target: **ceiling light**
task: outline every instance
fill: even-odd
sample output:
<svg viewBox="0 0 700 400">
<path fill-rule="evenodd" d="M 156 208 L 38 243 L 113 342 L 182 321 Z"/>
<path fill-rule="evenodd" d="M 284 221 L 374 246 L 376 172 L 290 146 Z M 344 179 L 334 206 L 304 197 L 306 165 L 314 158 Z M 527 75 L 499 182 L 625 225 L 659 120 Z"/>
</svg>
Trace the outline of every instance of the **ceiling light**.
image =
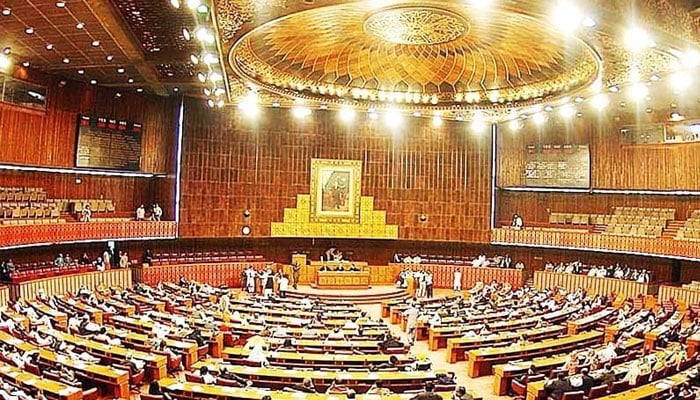
<svg viewBox="0 0 700 400">
<path fill-rule="evenodd" d="M 58 1 L 55 3 L 56 7 L 60 8 L 64 8 L 66 5 L 65 1 Z"/>
<path fill-rule="evenodd" d="M 170 4 L 175 8 L 177 8 L 179 9 L 181 5 L 179 0 L 170 0 Z"/>
<path fill-rule="evenodd" d="M 582 103 L 584 100 L 584 98 L 580 96 L 579 96 L 574 99 L 575 104 L 576 103 Z"/>
<path fill-rule="evenodd" d="M 138 88 L 137 87 L 136 92 L 141 93 L 143 92 L 143 88 Z"/>
<path fill-rule="evenodd" d="M 349 122 L 353 120 L 354 120 L 356 113 L 354 109 L 348 106 L 344 106 L 339 112 L 339 118 L 344 122 Z"/>
<path fill-rule="evenodd" d="M 581 25 L 583 18 L 583 16 L 578 8 L 572 2 L 560 0 L 553 10 L 551 16 L 550 20 L 557 29 L 567 34 L 570 34 L 577 30 Z"/>
<path fill-rule="evenodd" d="M 97 80 L 94 79 L 90 81 L 90 84 L 95 85 L 97 84 Z"/>
<path fill-rule="evenodd" d="M 197 12 L 201 14 L 204 14 L 208 13 L 209 9 L 207 5 L 203 4 L 202 4 L 197 7 Z"/>
<path fill-rule="evenodd" d="M 3 54 L 0 54 L 0 70 L 7 70 L 12 64 L 12 60 L 7 56 Z"/>
<path fill-rule="evenodd" d="M 202 83 L 206 82 L 206 78 L 207 79 L 205 74 L 201 72 L 200 71 L 197 75 L 199 81 Z"/>
<path fill-rule="evenodd" d="M 6 55 L 10 55 L 11 53 L 11 48 L 9 47 L 5 47 L 2 52 L 2 53 Z"/>
<path fill-rule="evenodd" d="M 610 101 L 609 97 L 606 93 L 602 93 L 595 95 L 591 100 L 592 104 L 596 109 L 601 110 L 605 108 L 609 105 Z"/>
<path fill-rule="evenodd" d="M 249 118 L 256 118 L 259 114 L 260 110 L 258 104 L 259 99 L 255 92 L 251 92 L 243 98 L 237 105 L 240 110 Z"/>
<path fill-rule="evenodd" d="M 417 110 L 412 113 L 413 117 L 421 117 L 421 115 L 422 115 L 420 111 Z"/>
<path fill-rule="evenodd" d="M 186 0 L 186 3 L 187 7 L 193 10 L 197 9 L 201 4 L 201 1 L 199 0 Z"/>
<path fill-rule="evenodd" d="M 211 99 L 208 99 L 207 101 L 207 105 L 211 108 L 213 108 L 215 106 L 215 102 Z"/>
<path fill-rule="evenodd" d="M 620 90 L 618 86 L 617 85 L 613 85 L 609 87 L 609 91 L 613 93 L 618 93 Z"/>
<path fill-rule="evenodd" d="M 295 118 L 302 119 L 312 114 L 312 110 L 309 108 L 305 106 L 299 105 L 297 105 L 292 108 L 292 114 Z"/>
<path fill-rule="evenodd" d="M 443 125 L 443 120 L 440 115 L 434 115 L 432 119 L 432 126 L 437 128 Z"/>
<path fill-rule="evenodd" d="M 684 119 L 683 115 L 678 112 L 672 112 L 670 115 L 670 120 L 674 122 L 678 122 L 683 120 Z"/>
<path fill-rule="evenodd" d="M 553 111 L 553 106 L 549 105 L 548 105 L 544 107 L 544 111 L 549 112 Z"/>
<path fill-rule="evenodd" d="M 68 58 L 63 58 L 62 61 L 64 64 L 68 64 L 70 63 L 70 59 Z"/>
<path fill-rule="evenodd" d="M 628 94 L 630 98 L 636 101 L 641 101 L 647 97 L 649 93 L 648 87 L 643 83 L 638 83 L 629 87 Z"/>
<path fill-rule="evenodd" d="M 115 95 L 116 98 L 121 98 L 122 94 L 119 92 L 118 91 Z"/>
<path fill-rule="evenodd" d="M 109 62 L 110 62 L 115 58 L 111 55 L 107 55 L 109 56 L 106 56 L 106 60 Z"/>
<path fill-rule="evenodd" d="M 217 72 L 211 72 L 209 76 L 209 80 L 212 82 L 218 82 L 222 80 L 223 78 L 221 74 Z"/>
<path fill-rule="evenodd" d="M 533 113 L 532 118 L 533 122 L 538 125 L 542 125 L 546 120 L 546 114 L 542 112 L 538 112 L 534 114 Z"/>
<path fill-rule="evenodd" d="M 651 80 L 649 81 L 657 81 L 661 78 L 660 77 L 658 74 L 652 74 L 649 79 Z"/>
<path fill-rule="evenodd" d="M 132 78 L 130 78 L 126 81 L 130 84 L 134 83 L 134 79 Z"/>
<path fill-rule="evenodd" d="M 469 0 L 469 3 L 472 7 L 477 8 L 485 8 L 491 5 L 493 1 L 494 0 Z"/>
<path fill-rule="evenodd" d="M 395 109 L 391 109 L 387 110 L 384 116 L 384 123 L 391 127 L 397 127 L 401 125 L 402 121 L 402 115 L 399 110 Z"/>
<path fill-rule="evenodd" d="M 100 45 L 100 41 L 98 40 L 93 40 L 91 44 L 94 47 L 99 47 Z"/>
<path fill-rule="evenodd" d="M 688 87 L 692 82 L 693 78 L 691 74 L 684 70 L 680 70 L 670 75 L 670 85 L 673 90 L 681 91 L 688 88 Z"/>
<path fill-rule="evenodd" d="M 584 27 L 588 28 L 592 28 L 596 26 L 597 24 L 597 23 L 593 18 L 589 17 L 584 17 L 583 21 L 581 23 Z"/>
<path fill-rule="evenodd" d="M 624 40 L 625 44 L 630 51 L 634 52 L 638 52 L 647 47 L 655 47 L 655 43 L 649 36 L 647 32 L 643 29 L 639 27 L 630 27 L 625 33 Z"/>
<path fill-rule="evenodd" d="M 202 42 L 212 44 L 210 43 L 214 43 L 215 39 L 214 35 L 205 28 L 201 27 L 197 29 L 195 33 L 195 37 Z"/>
<path fill-rule="evenodd" d="M 221 100 L 218 100 L 216 104 L 218 108 L 222 108 L 225 104 L 225 103 L 223 99 L 219 99 Z"/>
<path fill-rule="evenodd" d="M 125 72 L 125 68 L 121 67 L 120 67 L 116 69 L 117 73 L 122 74 Z"/>
<path fill-rule="evenodd" d="M 219 87 L 216 87 L 213 92 L 214 96 L 219 97 L 225 94 L 225 90 L 223 88 Z"/>
<path fill-rule="evenodd" d="M 180 90 L 179 87 L 173 87 L 173 92 L 177 93 Z"/>
<path fill-rule="evenodd" d="M 50 44 L 46 44 L 45 46 L 46 50 L 50 50 L 49 51 L 53 49 L 53 45 L 49 43 Z"/>
<path fill-rule="evenodd" d="M 5 16 L 10 16 L 12 12 L 10 8 L 4 8 L 2 11 L 2 15 Z"/>
<path fill-rule="evenodd" d="M 457 122 L 458 121 L 464 121 L 464 116 L 461 114 L 457 114 L 455 118 Z"/>
<path fill-rule="evenodd" d="M 192 54 L 190 56 L 190 60 L 193 64 L 197 65 L 199 63 L 199 59 L 196 55 Z"/>
<path fill-rule="evenodd" d="M 84 69 L 80 69 L 78 71 L 77 69 L 77 73 L 80 75 L 83 75 L 85 73 Z"/>
<path fill-rule="evenodd" d="M 278 108 L 282 105 L 281 104 L 279 101 L 276 101 L 272 102 L 271 106 L 274 108 Z"/>
<path fill-rule="evenodd" d="M 188 41 L 191 40 L 191 35 L 189 29 L 185 27 L 183 27 L 182 30 L 183 37 Z"/>
<path fill-rule="evenodd" d="M 83 22 L 79 22 L 76 24 L 76 28 L 78 29 L 82 29 L 84 28 L 84 24 Z"/>
<path fill-rule="evenodd" d="M 377 112 L 375 111 L 369 111 L 368 114 L 369 119 L 372 120 L 378 120 L 379 116 Z"/>
<path fill-rule="evenodd" d="M 573 116 L 576 112 L 576 111 L 575 107 L 571 104 L 565 104 L 559 109 L 559 113 L 563 118 L 567 118 L 567 119 Z"/>
<path fill-rule="evenodd" d="M 694 49 L 685 52 L 682 56 L 682 63 L 687 67 L 697 67 L 700 63 L 700 52 Z"/>
<path fill-rule="evenodd" d="M 215 56 L 215 55 L 208 53 L 204 55 L 202 59 L 204 63 L 209 64 L 214 64 L 219 62 L 218 57 Z"/>
<path fill-rule="evenodd" d="M 508 125 L 510 130 L 512 131 L 516 131 L 520 129 L 521 125 L 519 120 L 515 119 L 513 120 L 511 120 Z"/>
<path fill-rule="evenodd" d="M 30 66 L 30 62 L 29 61 L 25 61 L 22 63 L 23 67 L 28 67 Z"/>
<path fill-rule="evenodd" d="M 25 28 L 25 33 L 30 35 L 33 34 L 34 34 L 35 30 L 33 27 L 29 27 Z"/>
<path fill-rule="evenodd" d="M 204 89 L 203 87 L 203 91 L 204 95 L 208 97 L 211 96 L 212 93 L 210 88 L 205 87 Z"/>
</svg>

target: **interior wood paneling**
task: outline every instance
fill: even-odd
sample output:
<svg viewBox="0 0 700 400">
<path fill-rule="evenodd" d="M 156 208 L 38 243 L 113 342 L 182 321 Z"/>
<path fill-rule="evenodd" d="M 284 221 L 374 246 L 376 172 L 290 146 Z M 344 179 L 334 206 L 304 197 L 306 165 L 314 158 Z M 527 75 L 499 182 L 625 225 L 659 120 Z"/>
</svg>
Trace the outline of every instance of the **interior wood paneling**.
<svg viewBox="0 0 700 400">
<path fill-rule="evenodd" d="M 694 196 L 633 195 L 611 194 L 565 193 L 535 192 L 518 192 L 498 190 L 497 207 L 497 214 L 498 220 L 509 220 L 515 212 L 523 216 L 525 223 L 547 223 L 550 212 L 605 214 L 612 214 L 612 207 L 645 207 L 672 208 L 676 209 L 676 219 L 683 220 L 689 216 L 693 210 L 700 209 L 700 197 Z"/>
<path fill-rule="evenodd" d="M 0 132 L 2 143 L 0 147 L 0 162 L 16 164 L 64 167 L 75 166 L 77 116 L 81 113 L 94 116 L 102 116 L 141 122 L 144 127 L 142 142 L 142 170 L 146 172 L 165 173 L 174 172 L 175 156 L 175 133 L 179 100 L 174 97 L 162 97 L 132 92 L 122 92 L 118 98 L 115 90 L 33 73 L 22 78 L 48 86 L 47 99 L 48 104 L 46 112 L 31 110 L 16 106 L 0 103 Z"/>
<path fill-rule="evenodd" d="M 184 154 L 182 164 L 181 235 L 191 237 L 237 236 L 244 222 L 251 226 L 254 236 L 270 236 L 270 222 L 283 221 L 283 207 L 295 207 L 297 194 L 309 194 L 310 162 L 312 158 L 353 159 L 363 161 L 362 195 L 375 197 L 374 209 L 387 211 L 387 223 L 400 225 L 399 237 L 405 239 L 448 240 L 474 242 L 488 241 L 490 192 L 490 145 L 488 135 L 480 137 L 467 132 L 462 124 L 447 121 L 440 129 L 432 128 L 429 119 L 406 118 L 403 127 L 393 135 L 382 121 L 370 121 L 363 115 L 351 126 L 342 125 L 332 112 L 317 111 L 305 121 L 296 120 L 285 109 L 265 109 L 256 123 L 250 122 L 236 110 L 209 111 L 198 101 L 187 101 L 184 128 Z M 429 217 L 426 223 L 418 222 L 421 212 Z M 251 218 L 245 219 L 242 212 L 247 209 L 251 211 Z"/>
</svg>

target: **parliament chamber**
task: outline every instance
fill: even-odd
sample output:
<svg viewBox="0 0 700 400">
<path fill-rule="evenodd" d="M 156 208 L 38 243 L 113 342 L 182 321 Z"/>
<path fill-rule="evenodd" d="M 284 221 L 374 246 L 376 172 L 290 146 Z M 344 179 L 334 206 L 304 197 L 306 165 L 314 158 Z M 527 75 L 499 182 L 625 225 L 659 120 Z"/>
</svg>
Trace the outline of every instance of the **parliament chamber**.
<svg viewBox="0 0 700 400">
<path fill-rule="evenodd" d="M 0 0 L 0 400 L 196 399 L 261 400 L 591 400 L 700 399 L 700 12 L 700 2 L 692 0 L 308 0 Z"/>
</svg>

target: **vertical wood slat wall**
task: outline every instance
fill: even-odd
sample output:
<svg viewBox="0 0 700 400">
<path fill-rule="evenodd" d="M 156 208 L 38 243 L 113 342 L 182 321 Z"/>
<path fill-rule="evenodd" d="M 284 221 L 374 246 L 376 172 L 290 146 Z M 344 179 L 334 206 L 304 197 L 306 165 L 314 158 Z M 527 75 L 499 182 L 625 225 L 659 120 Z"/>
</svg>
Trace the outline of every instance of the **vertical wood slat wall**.
<svg viewBox="0 0 700 400">
<path fill-rule="evenodd" d="M 634 297 L 640 294 L 649 295 L 656 295 L 659 289 L 659 285 L 651 283 L 647 284 L 626 280 L 611 278 L 607 278 L 589 277 L 585 275 L 581 275 L 544 271 L 536 271 L 534 275 L 534 287 L 540 290 L 556 287 L 562 287 L 570 292 L 578 290 L 580 288 L 586 290 L 590 293 L 605 295 L 613 293 L 630 297 Z"/>
<path fill-rule="evenodd" d="M 374 196 L 375 210 L 387 210 L 387 223 L 400 225 L 399 237 L 403 239 L 418 239 L 484 242 L 488 241 L 490 201 L 490 145 L 488 134 L 480 137 L 468 132 L 468 124 L 447 122 L 439 129 L 431 128 L 429 119 L 406 118 L 400 132 L 393 134 L 382 121 L 368 121 L 363 114 L 351 127 L 338 121 L 334 112 L 317 111 L 306 121 L 295 120 L 288 110 L 266 109 L 257 122 L 248 121 L 236 111 L 221 113 L 208 110 L 195 101 L 187 101 L 184 128 L 184 156 L 182 164 L 182 219 L 181 234 L 186 237 L 239 235 L 244 221 L 252 227 L 254 236 L 269 236 L 271 222 L 282 221 L 284 207 L 295 207 L 297 194 L 309 194 L 311 158 L 354 159 L 363 160 L 362 192 L 363 196 Z M 421 213 L 428 215 L 428 222 L 420 223 L 418 218 Z M 245 220 L 242 212 L 247 209 L 253 214 Z"/>
<path fill-rule="evenodd" d="M 47 296 L 51 296 L 55 294 L 76 293 L 82 284 L 90 290 L 100 285 L 113 286 L 118 286 L 123 288 L 132 287 L 132 274 L 131 269 L 114 269 L 101 272 L 93 272 L 71 275 L 67 275 L 40 279 L 9 285 L 10 295 L 12 300 L 19 298 L 35 298 L 39 289 L 43 289 Z"/>
</svg>

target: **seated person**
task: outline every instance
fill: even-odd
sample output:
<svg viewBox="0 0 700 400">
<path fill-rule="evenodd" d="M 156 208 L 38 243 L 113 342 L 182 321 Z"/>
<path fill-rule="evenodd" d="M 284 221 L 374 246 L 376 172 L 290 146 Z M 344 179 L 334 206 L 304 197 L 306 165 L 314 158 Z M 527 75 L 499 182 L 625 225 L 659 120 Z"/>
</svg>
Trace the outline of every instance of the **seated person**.
<svg viewBox="0 0 700 400">
<path fill-rule="evenodd" d="M 307 377 L 308 378 L 304 378 L 301 385 L 295 385 L 288 387 L 285 388 L 285 390 L 296 391 L 294 392 L 311 393 L 318 393 L 311 379 Z"/>
<path fill-rule="evenodd" d="M 229 371 L 228 370 L 226 365 L 221 365 L 218 376 L 221 379 L 223 379 L 236 382 L 240 387 L 250 387 L 254 384 L 251 380 L 247 380 Z"/>
<path fill-rule="evenodd" d="M 349 271 L 354 272 L 358 272 L 362 270 L 354 264 L 351 264 L 350 268 L 349 266 Z"/>
<path fill-rule="evenodd" d="M 436 375 L 438 385 L 452 385 L 456 384 L 455 377 L 455 373 L 451 371 L 446 374 L 440 373 Z"/>
<path fill-rule="evenodd" d="M 195 371 L 194 375 L 202 378 L 204 384 L 211 384 L 215 383 L 216 379 L 210 372 L 207 366 L 201 366 L 200 369 Z"/>
<path fill-rule="evenodd" d="M 336 378 L 331 384 L 326 391 L 326 394 L 345 394 L 348 392 L 349 388 L 346 386 L 341 378 Z"/>
<path fill-rule="evenodd" d="M 369 389 L 366 393 L 367 394 L 374 394 L 382 396 L 387 396 L 392 394 L 392 393 L 391 389 L 385 388 L 382 380 L 377 380 Z"/>
<path fill-rule="evenodd" d="M 326 338 L 326 341 L 333 341 L 335 340 L 340 341 L 345 341 L 346 339 L 344 334 L 339 327 L 335 327 L 328 335 Z"/>
</svg>

